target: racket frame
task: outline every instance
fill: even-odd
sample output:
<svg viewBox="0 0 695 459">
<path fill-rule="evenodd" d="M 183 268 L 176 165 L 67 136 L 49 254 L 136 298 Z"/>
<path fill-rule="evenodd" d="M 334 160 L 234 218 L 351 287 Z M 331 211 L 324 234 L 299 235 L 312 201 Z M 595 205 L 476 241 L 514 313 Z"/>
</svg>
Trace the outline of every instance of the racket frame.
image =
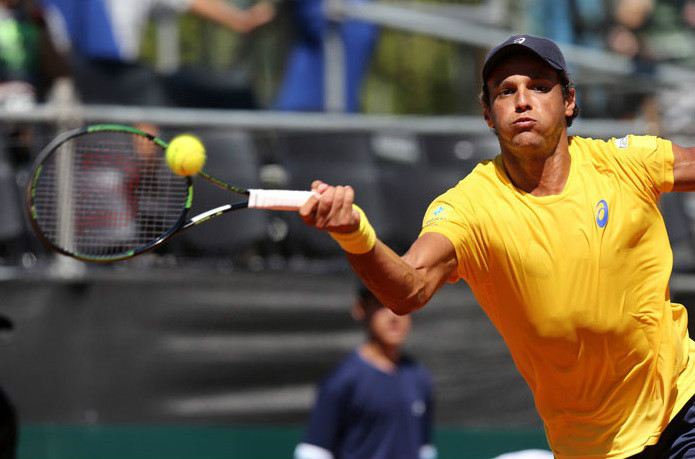
<svg viewBox="0 0 695 459">
<path fill-rule="evenodd" d="M 56 244 L 45 235 L 38 222 L 36 207 L 34 201 L 36 186 L 42 171 L 44 162 L 51 155 L 62 145 L 70 140 L 89 134 L 101 132 L 117 132 L 134 135 L 146 138 L 164 150 L 169 146 L 167 142 L 153 135 L 133 127 L 115 124 L 96 124 L 73 129 L 60 134 L 50 141 L 38 155 L 30 172 L 26 190 L 26 204 L 30 222 L 39 239 L 51 249 L 61 254 L 85 261 L 92 262 L 109 262 L 127 259 L 151 250 L 160 245 L 181 230 L 202 222 L 203 220 L 185 221 L 193 202 L 193 182 L 190 176 L 181 177 L 185 180 L 187 191 L 187 197 L 180 215 L 176 222 L 157 238 L 145 245 L 113 255 L 91 255 L 70 251 Z M 216 214 L 207 216 L 206 220 L 213 217 L 237 208 L 223 209 L 218 208 Z"/>
<path fill-rule="evenodd" d="M 193 179 L 189 176 L 184 176 L 187 195 L 184 206 L 176 222 L 154 240 L 142 246 L 115 254 L 94 256 L 67 250 L 45 236 L 39 224 L 34 199 L 36 186 L 42 171 L 44 161 L 65 142 L 89 134 L 103 132 L 116 132 L 144 137 L 165 151 L 169 142 L 133 127 L 115 124 L 98 124 L 77 128 L 63 133 L 55 137 L 41 152 L 34 163 L 27 186 L 27 208 L 30 221 L 35 232 L 48 247 L 61 254 L 89 262 L 111 262 L 130 258 L 155 248 L 179 232 L 231 211 L 248 208 L 274 210 L 298 210 L 315 193 L 311 191 L 291 190 L 282 190 L 246 189 L 233 186 L 211 176 L 203 171 L 199 171 L 196 175 L 221 188 L 248 197 L 247 201 L 223 205 L 207 211 L 186 220 L 193 202 Z"/>
</svg>

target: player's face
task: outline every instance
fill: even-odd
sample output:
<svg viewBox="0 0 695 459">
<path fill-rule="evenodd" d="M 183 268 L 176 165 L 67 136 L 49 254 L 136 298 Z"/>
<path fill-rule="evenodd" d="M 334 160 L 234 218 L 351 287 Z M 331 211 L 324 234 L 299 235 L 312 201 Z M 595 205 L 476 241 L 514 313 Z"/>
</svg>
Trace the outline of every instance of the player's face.
<svg viewBox="0 0 695 459">
<path fill-rule="evenodd" d="M 490 127 L 496 130 L 503 152 L 522 155 L 546 156 L 552 153 L 561 135 L 566 135 L 566 116 L 571 116 L 574 108 L 574 92 L 570 89 L 570 96 L 565 99 L 557 72 L 540 58 L 526 54 L 517 54 L 509 57 L 496 66 L 491 73 L 486 82 L 489 93 L 489 105 L 485 112 L 485 117 Z"/>
<path fill-rule="evenodd" d="M 370 337 L 381 344 L 390 347 L 397 347 L 402 345 L 405 341 L 411 328 L 411 318 L 409 315 L 401 316 L 397 315 L 374 299 L 365 300 L 362 305 L 365 315 L 365 320 L 368 326 Z"/>
</svg>

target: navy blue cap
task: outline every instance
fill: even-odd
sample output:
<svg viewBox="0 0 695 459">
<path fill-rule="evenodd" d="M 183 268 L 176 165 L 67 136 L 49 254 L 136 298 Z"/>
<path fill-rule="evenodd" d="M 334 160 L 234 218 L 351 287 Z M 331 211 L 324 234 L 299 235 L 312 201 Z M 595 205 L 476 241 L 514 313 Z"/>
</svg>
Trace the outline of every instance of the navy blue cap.
<svg viewBox="0 0 695 459">
<path fill-rule="evenodd" d="M 561 72 L 567 79 L 567 66 L 563 55 L 557 44 L 546 38 L 529 35 L 514 35 L 490 51 L 485 59 L 482 73 L 483 81 L 485 81 L 496 64 L 504 57 L 519 51 L 529 51 L 536 55 L 547 63 L 552 67 Z"/>
</svg>

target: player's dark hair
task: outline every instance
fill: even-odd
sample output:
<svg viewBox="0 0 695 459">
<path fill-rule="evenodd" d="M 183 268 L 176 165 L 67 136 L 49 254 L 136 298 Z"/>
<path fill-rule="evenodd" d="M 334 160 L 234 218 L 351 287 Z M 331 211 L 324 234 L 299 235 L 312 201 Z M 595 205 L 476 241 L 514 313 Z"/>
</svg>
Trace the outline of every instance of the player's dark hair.
<svg viewBox="0 0 695 459">
<path fill-rule="evenodd" d="M 359 282 L 357 291 L 358 289 L 357 295 L 358 297 L 361 301 L 365 302 L 371 299 L 375 300 L 378 302 L 379 301 L 372 291 L 367 288 L 364 284 L 360 283 Z"/>
<path fill-rule="evenodd" d="M 560 83 L 562 86 L 562 93 L 565 100 L 569 97 L 570 92 L 575 86 L 570 75 L 559 71 L 557 71 Z M 490 107 L 490 96 L 486 81 L 483 81 L 481 93 L 479 95 L 479 100 L 484 110 L 485 109 Z M 571 116 L 565 116 L 566 124 L 568 128 L 572 125 L 573 121 L 579 114 L 579 108 L 575 100 L 575 106 Z"/>
</svg>

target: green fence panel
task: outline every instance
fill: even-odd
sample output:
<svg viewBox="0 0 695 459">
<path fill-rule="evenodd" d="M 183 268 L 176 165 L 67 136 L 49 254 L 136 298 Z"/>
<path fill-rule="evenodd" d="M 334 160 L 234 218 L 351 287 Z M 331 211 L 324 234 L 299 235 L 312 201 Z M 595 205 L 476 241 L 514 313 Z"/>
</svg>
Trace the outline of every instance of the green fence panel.
<svg viewBox="0 0 695 459">
<path fill-rule="evenodd" d="M 22 425 L 20 432 L 19 459 L 291 459 L 294 447 L 301 437 L 302 427 L 264 427 L 169 426 L 109 426 Z M 535 448 L 548 449 L 543 430 L 477 429 L 468 429 L 453 427 L 440 427 L 435 430 L 435 443 L 439 452 L 439 459 L 488 459 L 506 452 Z"/>
</svg>

